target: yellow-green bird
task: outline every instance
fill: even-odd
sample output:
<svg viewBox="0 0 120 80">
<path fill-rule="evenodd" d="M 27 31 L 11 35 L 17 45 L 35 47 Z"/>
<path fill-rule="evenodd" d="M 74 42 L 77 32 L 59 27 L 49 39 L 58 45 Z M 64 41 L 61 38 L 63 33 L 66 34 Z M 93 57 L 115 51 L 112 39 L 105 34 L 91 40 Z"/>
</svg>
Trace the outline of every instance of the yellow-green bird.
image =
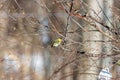
<svg viewBox="0 0 120 80">
<path fill-rule="evenodd" d="M 120 66 L 120 61 L 119 59 L 116 63 L 116 64 Z"/>
<path fill-rule="evenodd" d="M 57 38 L 54 42 L 53 45 L 54 47 L 58 47 L 62 42 L 62 39 L 61 38 Z"/>
</svg>

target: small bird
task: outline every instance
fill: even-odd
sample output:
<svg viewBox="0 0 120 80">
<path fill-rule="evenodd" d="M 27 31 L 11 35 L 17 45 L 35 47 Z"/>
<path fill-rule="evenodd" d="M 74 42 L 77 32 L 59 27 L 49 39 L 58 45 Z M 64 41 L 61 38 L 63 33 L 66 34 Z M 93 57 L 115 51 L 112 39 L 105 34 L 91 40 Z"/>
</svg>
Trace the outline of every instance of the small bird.
<svg viewBox="0 0 120 80">
<path fill-rule="evenodd" d="M 120 66 L 120 61 L 119 59 L 116 63 L 116 64 Z"/>
<path fill-rule="evenodd" d="M 57 38 L 54 42 L 52 46 L 54 47 L 58 47 L 62 42 L 62 39 L 61 38 Z"/>
<path fill-rule="evenodd" d="M 120 60 L 114 60 L 112 63 L 120 66 Z"/>
</svg>

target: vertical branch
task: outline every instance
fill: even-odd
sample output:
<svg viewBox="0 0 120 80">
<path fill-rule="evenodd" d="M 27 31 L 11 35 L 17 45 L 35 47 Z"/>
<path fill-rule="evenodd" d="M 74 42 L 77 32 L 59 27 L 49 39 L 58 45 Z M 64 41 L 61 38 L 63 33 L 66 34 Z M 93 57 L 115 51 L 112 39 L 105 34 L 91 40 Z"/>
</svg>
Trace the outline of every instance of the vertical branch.
<svg viewBox="0 0 120 80">
<path fill-rule="evenodd" d="M 0 5 L 0 48 L 1 54 L 0 55 L 0 59 L 3 59 L 5 54 L 4 55 L 5 49 L 7 47 L 6 40 L 7 42 L 8 29 L 7 31 L 9 23 L 8 22 L 9 19 L 8 18 L 7 12 L 8 8 L 8 5 L 5 5 L 5 2 L 2 0 L 0 2 L 1 7 Z M 1 76 L 5 76 L 4 73 L 5 69 L 4 71 L 4 66 L 1 61 L 0 66 L 0 74 Z M 3 77 L 0 78 L 1 80 L 2 78 Z"/>
<path fill-rule="evenodd" d="M 39 29 L 39 40 L 42 45 L 43 49 L 43 53 L 41 54 L 44 56 L 42 56 L 44 60 L 43 59 L 44 66 L 41 66 L 45 68 L 44 69 L 45 75 L 43 76 L 44 78 L 42 79 L 47 79 L 50 73 L 50 53 L 48 48 L 47 48 L 51 41 L 50 32 L 49 19 L 48 20 L 49 15 L 48 17 L 48 12 L 46 12 L 50 10 L 48 9 L 46 3 L 50 1 L 42 0 L 36 0 L 36 1 L 39 5 L 38 6 L 38 10 L 37 8 L 38 12 L 37 13 L 39 22 L 40 22 L 38 29 Z"/>
<path fill-rule="evenodd" d="M 18 26 L 20 34 L 22 34 L 22 37 L 20 38 L 22 38 L 20 43 L 23 51 L 21 52 L 24 53 L 20 55 L 22 56 L 21 59 L 21 66 L 22 72 L 22 76 L 25 76 L 28 75 L 28 74 L 30 70 L 30 62 L 31 48 L 31 40 L 32 40 L 29 36 L 25 30 L 23 20 L 23 18 L 18 18 Z M 23 62 L 23 60 L 24 60 L 24 61 Z M 26 64 L 28 65 L 25 65 Z M 24 78 L 25 77 L 23 77 L 23 78 Z"/>
</svg>

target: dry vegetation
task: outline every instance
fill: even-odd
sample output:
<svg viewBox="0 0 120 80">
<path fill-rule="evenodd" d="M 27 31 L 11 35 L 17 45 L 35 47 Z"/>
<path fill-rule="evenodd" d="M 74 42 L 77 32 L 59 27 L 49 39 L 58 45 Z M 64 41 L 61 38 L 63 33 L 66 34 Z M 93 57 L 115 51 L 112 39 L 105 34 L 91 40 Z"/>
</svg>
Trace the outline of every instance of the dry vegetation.
<svg viewBox="0 0 120 80">
<path fill-rule="evenodd" d="M 98 15 L 105 11 L 101 8 L 101 12 L 95 13 L 97 18 L 92 16 L 90 13 L 92 11 L 94 12 L 90 7 L 88 2 L 85 0 L 0 0 L 0 56 L 0 80 L 80 80 L 84 80 L 84 78 L 79 78 L 80 75 L 85 74 L 98 76 L 98 73 L 96 74 L 88 72 L 89 73 L 83 73 L 88 70 L 86 66 L 94 67 L 101 70 L 104 65 L 98 65 L 98 61 L 102 61 L 106 58 L 111 58 L 111 61 L 109 63 L 110 69 L 114 69 L 112 72 L 113 76 L 112 80 L 119 80 L 120 71 L 119 67 L 116 63 L 120 58 L 120 25 L 119 27 L 120 21 L 120 9 L 119 0 L 114 0 L 114 5 L 109 7 L 113 14 L 112 17 L 112 21 L 111 18 L 107 17 L 107 14 L 103 14 L 104 18 L 106 15 L 106 21 L 102 19 L 102 18 Z M 99 41 L 102 45 L 100 54 L 95 54 L 89 50 L 84 50 L 84 47 L 90 47 L 88 42 L 94 42 L 95 45 Z M 88 32 L 88 33 L 93 31 L 96 31 L 102 35 L 102 40 L 93 40 L 83 39 L 85 38 L 84 34 Z M 63 40 L 60 46 L 54 48 L 52 45 L 55 39 L 60 38 Z M 88 65 L 86 61 L 89 57 L 94 63 Z M 110 44 L 109 51 L 105 51 L 105 45 Z M 88 43 L 88 45 L 85 44 Z M 92 27 L 90 28 L 87 27 Z"/>
</svg>

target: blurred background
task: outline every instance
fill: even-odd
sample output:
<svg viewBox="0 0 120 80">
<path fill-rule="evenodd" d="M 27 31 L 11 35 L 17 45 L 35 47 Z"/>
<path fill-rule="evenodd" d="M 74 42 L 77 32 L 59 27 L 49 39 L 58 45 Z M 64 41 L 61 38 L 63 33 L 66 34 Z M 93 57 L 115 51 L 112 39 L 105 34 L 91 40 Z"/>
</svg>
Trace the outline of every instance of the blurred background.
<svg viewBox="0 0 120 80">
<path fill-rule="evenodd" d="M 120 0 L 0 0 L 0 80 L 103 80 L 99 77 L 102 69 L 107 69 L 107 70 L 111 76 L 110 79 L 103 79 L 106 80 L 119 80 L 120 78 L 120 33 Z"/>
</svg>

